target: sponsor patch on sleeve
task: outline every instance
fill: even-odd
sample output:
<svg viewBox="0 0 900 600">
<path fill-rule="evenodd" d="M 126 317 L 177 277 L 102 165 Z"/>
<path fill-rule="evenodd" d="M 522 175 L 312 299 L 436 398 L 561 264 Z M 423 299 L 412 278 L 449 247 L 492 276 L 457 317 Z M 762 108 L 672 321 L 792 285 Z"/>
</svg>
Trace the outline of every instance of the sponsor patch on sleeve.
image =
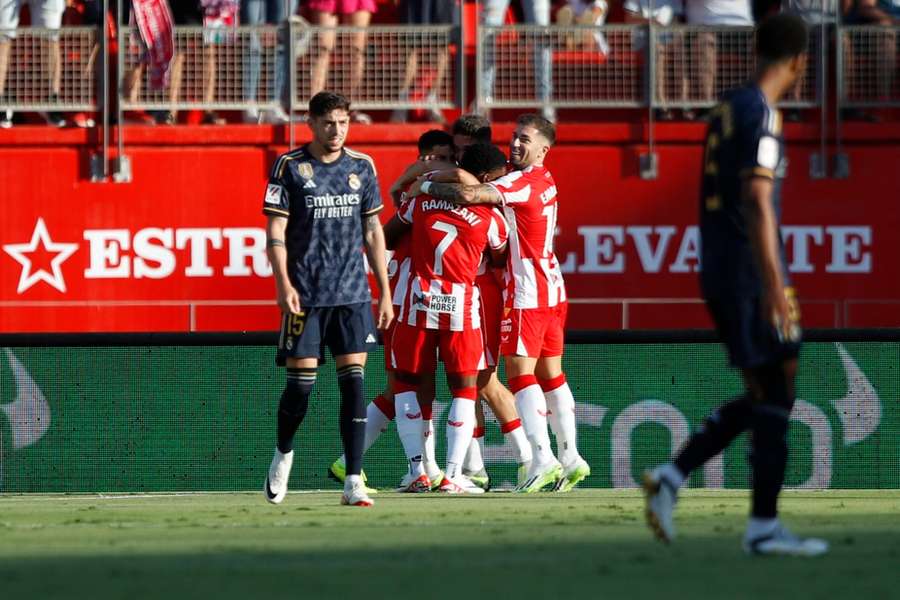
<svg viewBox="0 0 900 600">
<path fill-rule="evenodd" d="M 779 156 L 779 149 L 777 140 L 773 137 L 769 136 L 763 136 L 760 140 L 758 145 L 757 160 L 758 165 L 771 170 L 774 170 L 778 164 Z"/>
<path fill-rule="evenodd" d="M 265 198 L 265 204 L 280 205 L 281 201 L 281 195 L 283 190 L 282 186 L 275 184 L 268 184 L 266 191 Z"/>
</svg>

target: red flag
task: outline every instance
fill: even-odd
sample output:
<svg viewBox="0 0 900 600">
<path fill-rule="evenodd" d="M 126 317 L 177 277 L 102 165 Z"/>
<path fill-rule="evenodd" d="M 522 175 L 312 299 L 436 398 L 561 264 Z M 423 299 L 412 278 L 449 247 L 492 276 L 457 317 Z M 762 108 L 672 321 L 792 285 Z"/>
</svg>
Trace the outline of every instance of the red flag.
<svg viewBox="0 0 900 600">
<path fill-rule="evenodd" d="M 174 53 L 174 47 L 173 18 L 166 0 L 132 0 L 133 9 L 132 14 L 143 41 L 148 50 L 149 62 L 150 86 L 155 89 L 164 88 L 168 82 L 169 69 Z"/>
</svg>

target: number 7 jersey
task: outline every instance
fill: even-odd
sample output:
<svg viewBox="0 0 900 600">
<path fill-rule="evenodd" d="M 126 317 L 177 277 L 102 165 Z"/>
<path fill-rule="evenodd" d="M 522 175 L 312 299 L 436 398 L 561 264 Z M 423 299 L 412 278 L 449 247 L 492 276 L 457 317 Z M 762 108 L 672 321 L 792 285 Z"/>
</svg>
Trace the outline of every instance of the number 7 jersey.
<svg viewBox="0 0 900 600">
<path fill-rule="evenodd" d="M 500 211 L 484 205 L 458 207 L 452 203 L 425 195 L 420 195 L 403 204 L 398 213 L 400 220 L 411 225 L 411 273 L 408 287 L 401 305 L 398 320 L 414 327 L 460 331 L 480 328 L 479 291 L 474 284 L 483 255 L 487 248 L 502 252 L 507 243 L 507 225 Z"/>
</svg>

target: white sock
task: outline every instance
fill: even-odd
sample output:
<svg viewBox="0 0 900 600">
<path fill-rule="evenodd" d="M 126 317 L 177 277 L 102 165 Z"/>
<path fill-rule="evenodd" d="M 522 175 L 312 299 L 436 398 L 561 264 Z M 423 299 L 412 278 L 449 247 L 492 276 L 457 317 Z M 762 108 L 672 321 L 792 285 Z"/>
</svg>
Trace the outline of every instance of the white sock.
<svg viewBox="0 0 900 600">
<path fill-rule="evenodd" d="M 761 518 L 751 517 L 748 522 L 746 537 L 749 539 L 753 539 L 765 536 L 770 534 L 774 531 L 778 524 L 778 518 L 771 518 L 765 519 Z"/>
<path fill-rule="evenodd" d="M 423 422 L 415 391 L 407 391 L 395 394 L 394 400 L 395 404 L 397 430 L 406 456 L 409 460 L 411 473 L 416 476 L 424 474 L 424 470 L 422 466 L 423 444 Z"/>
<path fill-rule="evenodd" d="M 431 475 L 435 475 L 439 468 L 437 464 L 435 445 L 435 433 L 433 421 L 431 419 L 423 421 L 423 461 L 427 474 Z"/>
<path fill-rule="evenodd" d="M 367 419 L 363 451 L 364 455 L 384 431 L 386 431 L 391 419 L 382 412 L 375 402 L 370 402 L 367 407 Z M 346 457 L 342 454 L 339 459 L 340 463 L 346 465 Z"/>
<path fill-rule="evenodd" d="M 345 480 L 345 491 L 349 491 L 356 485 L 362 485 L 362 480 L 360 475 L 348 475 Z"/>
<path fill-rule="evenodd" d="M 659 472 L 668 482 L 677 488 L 679 488 L 684 484 L 685 478 L 684 474 L 672 463 L 668 463 L 659 468 Z"/>
<path fill-rule="evenodd" d="M 464 468 L 467 473 L 476 473 L 482 471 L 485 467 L 483 460 L 483 449 L 484 437 L 482 436 L 475 438 L 474 436 L 470 443 L 467 452 L 464 464 Z"/>
<path fill-rule="evenodd" d="M 558 458 L 564 467 L 570 466 L 579 456 L 577 448 L 577 425 L 575 415 L 575 402 L 568 383 L 564 382 L 561 386 L 544 393 L 549 411 L 548 419 L 557 443 Z"/>
<path fill-rule="evenodd" d="M 554 460 L 551 450 L 549 436 L 547 428 L 547 409 L 545 397 L 539 385 L 535 383 L 524 388 L 515 393 L 516 405 L 525 430 L 525 434 L 532 448 L 533 460 L 541 464 L 545 464 Z"/>
<path fill-rule="evenodd" d="M 525 434 L 524 428 L 522 426 L 520 421 L 514 428 L 504 433 L 505 440 L 512 446 L 515 454 L 517 463 L 520 464 L 532 461 L 532 449 Z"/>
<path fill-rule="evenodd" d="M 448 444 L 446 477 L 453 478 L 461 474 L 463 463 L 472 438 L 476 422 L 474 401 L 466 398 L 454 398 L 452 402 L 448 416 L 447 437 Z"/>
</svg>

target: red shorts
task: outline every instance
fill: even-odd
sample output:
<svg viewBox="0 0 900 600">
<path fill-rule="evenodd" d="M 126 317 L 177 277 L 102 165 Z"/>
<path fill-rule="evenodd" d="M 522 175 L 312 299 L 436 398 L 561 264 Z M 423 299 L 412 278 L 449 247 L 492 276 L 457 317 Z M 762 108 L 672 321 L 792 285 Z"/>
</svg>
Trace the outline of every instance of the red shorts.
<svg viewBox="0 0 900 600">
<path fill-rule="evenodd" d="M 306 5 L 310 10 L 340 15 L 349 15 L 361 11 L 365 11 L 374 14 L 377 10 L 377 5 L 375 0 L 309 0 Z"/>
<path fill-rule="evenodd" d="M 500 356 L 500 325 L 503 314 L 503 290 L 497 282 L 493 274 L 489 273 L 477 277 L 475 282 L 479 289 L 481 308 L 481 328 L 484 345 L 485 362 L 488 367 L 497 367 Z"/>
<path fill-rule="evenodd" d="M 398 323 L 393 331 L 391 356 L 393 369 L 411 373 L 433 373 L 436 368 L 436 352 L 438 348 L 447 373 L 474 373 L 484 368 L 484 357 L 481 330 L 452 331 L 420 328 L 411 326 L 405 323 Z"/>
<path fill-rule="evenodd" d="M 505 316 L 501 323 L 501 351 L 503 355 L 518 356 L 525 356 L 533 358 L 559 356 L 563 355 L 565 324 L 568 304 L 564 302 L 554 307 L 549 307 L 526 309 L 505 309 Z"/>
</svg>

